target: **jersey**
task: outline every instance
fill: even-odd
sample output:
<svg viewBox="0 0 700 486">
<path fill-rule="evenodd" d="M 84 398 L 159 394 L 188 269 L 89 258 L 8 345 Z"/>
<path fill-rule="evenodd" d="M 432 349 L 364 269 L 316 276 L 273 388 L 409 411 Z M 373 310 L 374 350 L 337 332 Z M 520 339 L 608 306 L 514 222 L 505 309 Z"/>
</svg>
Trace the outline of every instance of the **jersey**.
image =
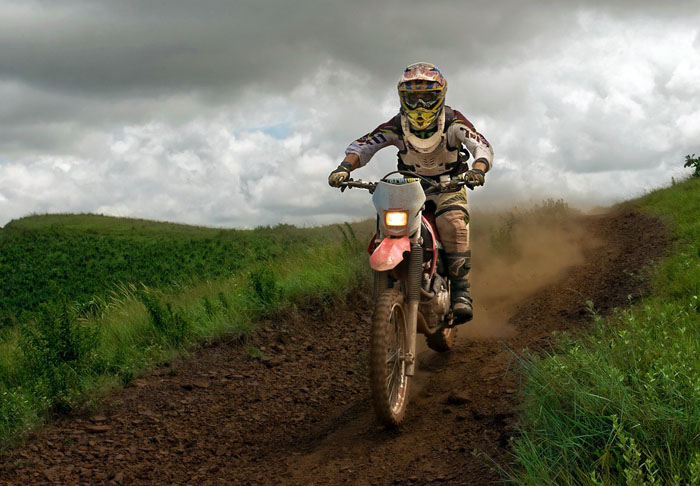
<svg viewBox="0 0 700 486">
<path fill-rule="evenodd" d="M 371 132 L 354 141 L 347 147 L 345 154 L 358 154 L 361 167 L 367 164 L 377 151 L 390 145 L 398 148 L 398 165 L 400 170 L 410 170 L 424 176 L 435 177 L 445 174 L 456 175 L 467 171 L 469 167 L 467 162 L 470 155 L 475 161 L 480 161 L 486 163 L 486 171 L 490 170 L 493 160 L 493 150 L 486 138 L 477 131 L 472 123 L 458 111 L 446 106 L 438 122 L 438 131 L 428 139 L 420 139 L 411 133 L 407 123 L 400 113 L 387 122 L 380 125 Z M 464 145 L 468 152 L 464 152 L 460 150 Z"/>
</svg>

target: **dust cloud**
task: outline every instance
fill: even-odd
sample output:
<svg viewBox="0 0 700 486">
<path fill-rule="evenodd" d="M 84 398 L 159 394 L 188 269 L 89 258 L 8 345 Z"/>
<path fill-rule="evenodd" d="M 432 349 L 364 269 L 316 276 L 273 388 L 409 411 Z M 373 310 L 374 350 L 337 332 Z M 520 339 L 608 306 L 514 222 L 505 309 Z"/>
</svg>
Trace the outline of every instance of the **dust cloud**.
<svg viewBox="0 0 700 486">
<path fill-rule="evenodd" d="M 509 321 L 514 312 L 522 302 L 539 290 L 557 281 L 571 268 L 584 262 L 585 251 L 600 247 L 603 243 L 586 232 L 580 221 L 584 216 L 561 201 L 549 201 L 528 210 L 514 210 L 496 213 L 472 213 L 470 225 L 472 257 L 471 294 L 474 300 L 474 320 L 458 327 L 457 347 L 466 340 L 509 338 L 517 332 Z M 416 350 L 423 360 L 433 355 L 425 341 L 419 336 Z M 417 375 L 413 386 L 420 391 L 420 383 L 428 378 Z"/>
<path fill-rule="evenodd" d="M 584 263 L 584 251 L 598 247 L 602 244 L 586 232 L 580 222 L 581 214 L 564 206 L 555 209 L 539 207 L 524 213 L 483 214 L 473 216 L 470 226 L 477 229 L 472 234 L 472 267 L 471 278 L 475 317 L 471 323 L 460 326 L 459 337 L 476 338 L 495 338 L 512 336 L 515 331 L 508 321 L 510 316 L 519 303 L 540 289 L 557 281 L 569 268 Z"/>
</svg>

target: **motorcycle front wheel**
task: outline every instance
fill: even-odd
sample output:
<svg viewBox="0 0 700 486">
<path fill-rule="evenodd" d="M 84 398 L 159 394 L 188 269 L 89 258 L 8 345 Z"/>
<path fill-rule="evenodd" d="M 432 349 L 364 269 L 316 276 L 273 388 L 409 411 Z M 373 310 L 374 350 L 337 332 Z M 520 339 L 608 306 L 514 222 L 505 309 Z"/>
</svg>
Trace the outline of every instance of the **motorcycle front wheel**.
<svg viewBox="0 0 700 486">
<path fill-rule="evenodd" d="M 407 370 L 406 355 L 408 350 L 407 335 L 407 322 L 403 295 L 400 291 L 393 289 L 382 292 L 377 298 L 372 323 L 370 350 L 370 384 L 373 408 L 379 421 L 384 425 L 393 427 L 399 425 L 404 417 L 408 400 L 409 377 L 405 374 Z"/>
</svg>

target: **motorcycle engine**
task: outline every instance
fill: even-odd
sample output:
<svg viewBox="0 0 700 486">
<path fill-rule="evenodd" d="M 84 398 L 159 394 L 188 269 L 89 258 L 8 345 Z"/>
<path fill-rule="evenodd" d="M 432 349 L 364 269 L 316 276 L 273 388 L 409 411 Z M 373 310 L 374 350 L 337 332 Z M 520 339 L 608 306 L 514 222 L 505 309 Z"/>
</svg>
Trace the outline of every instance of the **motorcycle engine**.
<svg viewBox="0 0 700 486">
<path fill-rule="evenodd" d="M 439 274 L 435 274 L 433 279 L 431 291 L 436 295 L 433 304 L 433 312 L 439 316 L 446 315 L 450 309 L 450 299 L 446 281 Z"/>
<path fill-rule="evenodd" d="M 419 309 L 430 329 L 436 328 L 443 320 L 445 315 L 449 314 L 450 304 L 449 293 L 446 280 L 437 274 L 435 274 L 432 279 L 427 289 L 432 295 L 429 299 L 421 301 Z"/>
</svg>

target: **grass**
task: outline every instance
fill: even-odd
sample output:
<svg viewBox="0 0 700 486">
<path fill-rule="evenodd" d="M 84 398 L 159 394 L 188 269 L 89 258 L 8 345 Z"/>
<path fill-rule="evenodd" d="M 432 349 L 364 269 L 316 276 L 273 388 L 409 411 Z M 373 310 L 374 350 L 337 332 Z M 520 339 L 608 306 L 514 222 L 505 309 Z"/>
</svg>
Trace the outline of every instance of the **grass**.
<svg viewBox="0 0 700 486">
<path fill-rule="evenodd" d="M 658 216 L 671 229 L 672 251 L 654 271 L 651 294 L 634 305 L 605 318 L 593 314 L 593 332 L 574 336 L 564 335 L 558 339 L 552 352 L 542 356 L 531 354 L 523 361 L 525 381 L 520 431 L 514 443 L 515 465 L 508 479 L 519 485 L 673 485 L 700 484 L 700 271 L 700 179 L 696 178 L 649 194 L 628 204 L 638 209 Z"/>
<path fill-rule="evenodd" d="M 488 251 L 494 255 L 507 260 L 515 260 L 521 255 L 522 245 L 518 238 L 518 232 L 526 228 L 535 228 L 542 226 L 559 225 L 574 218 L 580 214 L 577 210 L 573 209 L 562 199 L 555 200 L 550 198 L 527 208 L 516 208 L 507 212 L 492 214 L 487 213 L 478 215 L 475 236 L 475 240 L 488 235 Z"/>
<path fill-rule="evenodd" d="M 9 444 L 53 416 L 88 404 L 112 387 L 124 385 L 156 364 L 174 359 L 203 341 L 222 337 L 243 338 L 253 327 L 256 320 L 305 304 L 309 300 L 332 303 L 370 279 L 363 242 L 373 224 L 303 229 L 287 226 L 246 231 L 220 230 L 89 215 L 57 215 L 28 218 L 10 223 L 0 234 L 1 246 L 20 253 L 24 244 L 32 247 L 40 261 L 58 261 L 61 253 L 76 252 L 84 241 L 107 238 L 95 247 L 107 255 L 103 266 L 108 268 L 128 250 L 141 247 L 154 248 L 164 245 L 148 259 L 148 253 L 134 253 L 145 261 L 141 266 L 123 264 L 127 278 L 116 285 L 102 268 L 98 272 L 110 285 L 96 278 L 95 285 L 76 292 L 71 279 L 53 281 L 57 292 L 29 302 L 30 308 L 16 307 L 12 324 L 0 328 L 0 441 Z M 202 272 L 184 279 L 188 269 L 179 269 L 180 247 L 194 248 Z M 219 256 L 239 260 L 238 266 L 219 272 L 209 269 L 207 260 Z M 174 269 L 167 279 L 152 276 L 163 263 Z M 4 259 L 8 274 L 18 270 L 17 264 Z M 145 271 L 150 283 L 143 282 L 137 269 Z M 31 246 L 38 240 L 46 245 Z"/>
<path fill-rule="evenodd" d="M 56 215 L 34 216 L 10 222 L 0 234 L 0 326 L 14 325 L 31 317 L 24 315 L 36 311 L 42 303 L 56 300 L 59 296 L 69 301 L 104 300 L 117 283 L 141 282 L 149 286 L 163 288 L 184 287 L 203 280 L 227 278 L 253 264 L 277 259 L 306 248 L 338 241 L 337 231 L 320 228 L 301 229 L 286 225 L 248 230 L 226 230 L 87 214 L 83 215 Z"/>
</svg>

